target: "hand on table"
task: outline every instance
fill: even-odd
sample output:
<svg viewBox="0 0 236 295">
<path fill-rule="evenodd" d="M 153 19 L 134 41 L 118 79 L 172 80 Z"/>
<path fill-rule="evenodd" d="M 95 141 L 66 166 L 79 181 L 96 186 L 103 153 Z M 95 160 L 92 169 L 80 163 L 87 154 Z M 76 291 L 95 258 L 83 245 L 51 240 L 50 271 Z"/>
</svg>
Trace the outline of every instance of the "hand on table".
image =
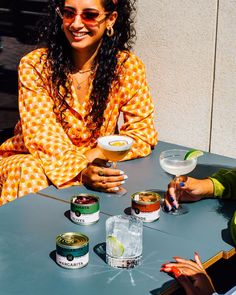
<svg viewBox="0 0 236 295">
<path fill-rule="evenodd" d="M 199 256 L 196 252 L 193 259 L 196 261 L 189 260 L 179 257 L 174 257 L 175 262 L 171 263 L 167 263 L 162 265 L 161 271 L 166 272 L 172 274 L 179 283 L 184 289 L 187 295 L 212 295 L 215 291 L 214 287 L 210 278 L 207 274 L 200 260 Z"/>
<path fill-rule="evenodd" d="M 179 176 L 173 180 L 169 183 L 167 193 L 166 191 L 165 196 L 164 203 L 166 211 L 170 211 L 172 208 L 177 209 L 179 205 L 179 202 L 185 202 L 183 201 L 192 202 L 197 201 L 203 198 L 203 196 L 212 196 L 213 194 L 213 190 L 214 190 L 212 181 L 209 179 L 197 179 L 185 176 Z"/>
<path fill-rule="evenodd" d="M 82 173 L 82 180 L 83 184 L 87 185 L 93 189 L 95 190 L 114 193 L 119 190 L 119 188 L 124 182 L 128 177 L 124 173 L 124 172 L 118 169 L 114 169 L 110 168 L 110 163 L 109 163 L 105 160 L 99 159 L 95 159 L 92 163 L 88 165 L 88 167 L 83 170 Z"/>
</svg>

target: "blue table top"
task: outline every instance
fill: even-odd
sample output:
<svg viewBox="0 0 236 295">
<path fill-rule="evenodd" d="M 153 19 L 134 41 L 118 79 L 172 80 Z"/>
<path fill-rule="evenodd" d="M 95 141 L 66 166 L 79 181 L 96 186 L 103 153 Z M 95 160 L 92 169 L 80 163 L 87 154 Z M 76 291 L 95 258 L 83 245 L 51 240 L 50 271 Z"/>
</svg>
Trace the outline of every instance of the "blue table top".
<svg viewBox="0 0 236 295">
<path fill-rule="evenodd" d="M 215 199 L 206 199 L 198 202 L 185 204 L 189 209 L 189 213 L 184 215 L 178 216 L 169 215 L 163 212 L 160 213 L 160 219 L 152 223 L 145 223 L 145 226 L 166 233 L 190 240 L 195 244 L 201 239 L 205 245 L 210 245 L 214 242 L 214 248 L 215 254 L 221 251 L 227 252 L 232 250 L 233 244 L 228 229 L 228 223 L 233 214 L 236 209 L 236 205 L 235 201 L 223 201 Z M 76 186 L 59 190 L 52 185 L 39 193 L 41 193 L 69 202 L 71 197 L 80 193 L 91 193 L 100 197 L 101 211 L 109 215 L 126 214 L 130 213 L 131 200 L 130 197 L 135 192 L 144 190 L 153 189 L 162 195 L 171 179 L 171 175 L 169 175 L 162 170 L 159 163 L 159 156 L 161 151 L 173 148 L 178 148 L 181 146 L 159 142 L 158 146 L 149 157 L 120 163 L 120 168 L 126 172 L 129 177 L 125 186 L 128 192 L 125 196 L 120 196 L 92 191 L 83 186 Z M 205 153 L 199 158 L 197 167 L 190 175 L 194 177 L 205 178 L 223 167 L 236 167 L 236 159 L 233 159 L 209 153 Z"/>
<path fill-rule="evenodd" d="M 126 172 L 129 177 L 125 185 L 128 191 L 127 195 L 121 197 L 114 195 L 90 191 L 82 185 L 59 190 L 52 186 L 36 194 L 31 194 L 0 207 L 0 223 L 1 227 L 0 244 L 0 286 L 4 295 L 12 295 L 19 294 L 19 290 L 23 290 L 25 295 L 52 294 L 65 294 L 74 293 L 81 290 L 81 294 L 89 295 L 97 293 L 102 294 L 159 294 L 167 292 L 174 282 L 172 278 L 166 274 L 159 271 L 161 264 L 172 259 L 172 255 L 193 258 L 194 251 L 198 251 L 203 261 L 208 261 L 223 251 L 228 252 L 234 249 L 228 230 L 228 222 L 236 207 L 234 202 L 222 202 L 218 200 L 209 199 L 194 203 L 188 204 L 190 213 L 180 216 L 167 215 L 162 211 L 159 220 L 152 223 L 144 223 L 143 256 L 143 261 L 142 265 L 132 270 L 119 270 L 109 267 L 104 261 L 105 221 L 109 216 L 128 213 L 131 202 L 130 195 L 135 192 L 150 189 L 154 189 L 163 194 L 170 180 L 171 176 L 162 171 L 159 164 L 159 154 L 163 150 L 179 147 L 175 145 L 159 142 L 158 146 L 149 157 L 141 159 L 119 163 L 120 168 Z M 63 269 L 55 263 L 55 239 L 58 234 L 71 231 L 82 232 L 90 238 L 90 255 L 89 264 L 82 269 L 73 270 Z M 71 196 L 85 192 L 93 193 L 100 197 L 101 212 L 99 222 L 89 226 L 83 226 L 72 223 L 68 216 L 70 207 L 69 203 Z M 199 163 L 191 175 L 198 177 L 205 177 L 223 167 L 236 167 L 236 159 L 205 153 L 205 155 L 199 158 Z"/>
<path fill-rule="evenodd" d="M 210 253 L 210 249 L 203 244 L 195 245 L 192 242 L 179 237 L 157 231 L 144 226 L 143 239 L 143 264 L 131 270 L 122 270 L 109 267 L 104 261 L 105 222 L 109 215 L 100 214 L 100 219 L 98 223 L 88 226 L 75 225 L 68 217 L 68 204 L 49 198 L 44 198 L 31 194 L 23 198 L 19 199 L 0 208 L 0 222 L 1 226 L 0 247 L 0 278 L 1 294 L 8 295 L 18 295 L 21 289 L 24 295 L 53 294 L 68 294 L 81 291 L 84 295 L 99 294 L 109 294 L 120 295 L 120 293 L 141 295 L 148 294 L 159 294 L 173 283 L 173 278 L 159 271 L 162 264 L 172 258 L 173 254 L 183 256 L 192 257 L 197 246 L 205 260 Z M 81 269 L 71 270 L 62 268 L 55 263 L 55 237 L 62 232 L 80 232 L 88 236 L 90 241 L 89 264 Z"/>
</svg>

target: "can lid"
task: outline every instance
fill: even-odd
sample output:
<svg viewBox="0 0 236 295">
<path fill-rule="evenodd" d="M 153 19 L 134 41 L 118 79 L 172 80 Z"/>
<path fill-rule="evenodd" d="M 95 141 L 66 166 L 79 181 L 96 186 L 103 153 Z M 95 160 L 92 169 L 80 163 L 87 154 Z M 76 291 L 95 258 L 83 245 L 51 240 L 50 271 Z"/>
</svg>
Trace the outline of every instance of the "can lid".
<svg viewBox="0 0 236 295">
<path fill-rule="evenodd" d="M 81 194 L 77 194 L 79 195 L 73 196 L 71 198 L 71 202 L 73 203 L 77 203 L 76 200 L 78 200 L 82 201 L 78 203 L 83 204 L 90 204 L 90 203 L 89 201 L 88 203 L 86 202 L 90 200 L 94 202 L 91 202 L 91 204 L 92 204 L 99 201 L 99 197 L 95 195 L 91 194 L 87 194 L 83 193 Z"/>
<path fill-rule="evenodd" d="M 89 243 L 89 238 L 85 235 L 81 233 L 77 232 L 66 232 L 68 233 L 63 233 L 58 235 L 56 238 L 56 244 L 65 248 L 74 248 L 81 247 Z"/>
<path fill-rule="evenodd" d="M 141 192 L 137 192 L 131 195 L 132 200 L 136 202 L 136 203 L 145 204 L 153 204 L 160 201 L 161 200 L 161 196 L 157 193 L 152 191 L 139 191 Z"/>
</svg>

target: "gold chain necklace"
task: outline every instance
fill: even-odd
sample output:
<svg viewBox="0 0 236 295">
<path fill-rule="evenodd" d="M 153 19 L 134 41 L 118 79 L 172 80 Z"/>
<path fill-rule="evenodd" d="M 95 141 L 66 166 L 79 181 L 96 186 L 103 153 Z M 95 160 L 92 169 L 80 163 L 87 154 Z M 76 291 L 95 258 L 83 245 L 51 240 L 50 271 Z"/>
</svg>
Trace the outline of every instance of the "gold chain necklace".
<svg viewBox="0 0 236 295">
<path fill-rule="evenodd" d="M 89 76 L 85 79 L 80 82 L 79 83 L 75 75 L 73 76 L 75 80 L 77 85 L 76 88 L 77 90 L 81 90 L 82 86 L 81 85 L 85 82 L 89 80 L 94 73 L 95 68 L 93 65 L 91 68 L 84 70 L 79 70 L 78 73 L 81 74 L 88 73 L 90 72 Z"/>
<path fill-rule="evenodd" d="M 92 72 L 93 71 L 93 67 L 90 68 L 86 70 L 79 70 L 78 72 L 79 74 L 83 74 L 88 72 Z"/>
<path fill-rule="evenodd" d="M 90 78 L 90 74 L 89 77 L 86 78 L 87 79 L 80 81 L 82 82 L 78 82 L 78 81 L 74 75 L 74 78 L 77 85 L 76 88 L 77 90 L 81 90 L 82 86 L 81 86 L 84 82 L 88 81 L 89 78 Z"/>
<path fill-rule="evenodd" d="M 77 90 L 81 90 L 82 86 L 82 84 L 83 84 L 90 79 L 93 72 L 91 69 L 89 70 L 84 70 L 83 74 L 84 73 L 86 73 L 90 72 L 90 74 L 83 80 L 79 82 L 76 77 L 75 74 L 73 77 L 77 85 L 76 88 Z M 77 72 L 81 74 L 83 73 Z"/>
</svg>

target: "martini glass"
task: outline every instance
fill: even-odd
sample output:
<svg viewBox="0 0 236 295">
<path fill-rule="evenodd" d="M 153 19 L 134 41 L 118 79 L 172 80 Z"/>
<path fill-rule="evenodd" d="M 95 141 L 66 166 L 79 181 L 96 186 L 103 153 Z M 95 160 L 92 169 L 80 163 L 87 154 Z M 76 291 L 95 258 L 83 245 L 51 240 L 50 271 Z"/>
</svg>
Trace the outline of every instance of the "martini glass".
<svg viewBox="0 0 236 295">
<path fill-rule="evenodd" d="M 161 152 L 159 160 L 161 166 L 164 171 L 170 174 L 175 176 L 174 179 L 175 184 L 176 188 L 179 181 L 178 177 L 181 175 L 184 175 L 189 173 L 194 170 L 197 164 L 197 158 L 193 158 L 188 160 L 183 159 L 188 151 L 189 150 L 173 149 L 172 150 L 168 150 Z M 188 212 L 188 210 L 185 206 L 181 204 L 177 209 L 166 212 L 167 213 L 175 215 L 180 215 L 184 214 Z M 178 197 L 177 195 L 177 199 L 178 201 Z"/>
<path fill-rule="evenodd" d="M 117 167 L 117 162 L 123 159 L 125 156 L 129 151 L 132 145 L 133 141 L 133 139 L 127 136 L 117 135 L 109 135 L 107 136 L 103 136 L 98 138 L 97 141 L 98 145 L 101 149 L 104 155 L 108 160 L 112 162 L 113 165 L 112 165 L 115 170 Z M 127 190 L 120 186 L 118 191 L 114 192 L 116 194 L 123 195 L 127 193 Z"/>
</svg>

